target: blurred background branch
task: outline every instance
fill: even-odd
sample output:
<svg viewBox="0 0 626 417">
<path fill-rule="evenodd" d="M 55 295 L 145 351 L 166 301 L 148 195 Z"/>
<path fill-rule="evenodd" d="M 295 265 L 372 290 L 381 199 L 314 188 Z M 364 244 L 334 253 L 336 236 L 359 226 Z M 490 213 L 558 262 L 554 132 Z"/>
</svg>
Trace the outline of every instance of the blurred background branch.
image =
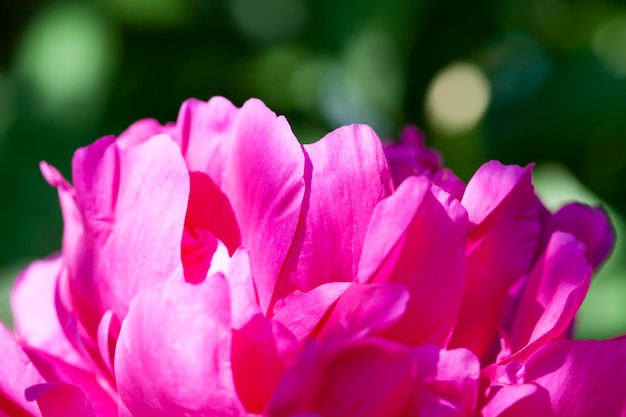
<svg viewBox="0 0 626 417">
<path fill-rule="evenodd" d="M 626 211 L 626 56 L 626 5 L 611 0 L 384 0 L 104 0 L 80 1 L 5 0 L 0 3 L 0 260 L 1 316 L 8 320 L 8 291 L 17 271 L 29 261 L 59 250 L 62 225 L 56 194 L 40 177 L 37 164 L 44 158 L 69 177 L 72 151 L 104 135 L 119 133 L 138 118 L 154 117 L 163 122 L 175 119 L 180 102 L 189 97 L 226 96 L 240 106 L 249 97 L 260 97 L 276 112 L 286 115 L 301 141 L 312 142 L 343 123 L 368 123 L 383 137 L 394 138 L 405 123 L 415 123 L 426 131 L 430 144 L 441 150 L 449 166 L 467 180 L 473 171 L 489 158 L 519 165 L 537 161 L 536 185 L 550 208 L 574 199 L 607 206 L 618 228 L 618 239 L 625 235 L 621 217 Z M 626 249 L 619 242 L 613 257 L 595 281 L 579 319 L 579 337 L 605 337 L 626 331 Z"/>
</svg>

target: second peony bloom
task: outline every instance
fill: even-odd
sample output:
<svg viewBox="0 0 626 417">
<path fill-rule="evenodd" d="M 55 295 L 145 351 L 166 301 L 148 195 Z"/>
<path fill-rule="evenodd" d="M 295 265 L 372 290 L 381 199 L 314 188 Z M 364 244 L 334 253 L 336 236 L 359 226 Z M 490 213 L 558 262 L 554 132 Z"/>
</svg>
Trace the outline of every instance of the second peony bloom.
<svg viewBox="0 0 626 417">
<path fill-rule="evenodd" d="M 609 254 L 615 237 L 605 211 L 573 203 L 551 214 L 536 197 L 532 184 L 532 167 L 506 166 L 494 161 L 483 165 L 466 185 L 443 166 L 439 154 L 425 147 L 420 131 L 408 126 L 398 143 L 383 144 L 369 126 L 343 126 L 311 145 L 299 145 L 287 121 L 253 98 L 240 108 L 217 96 L 207 102 L 190 99 L 183 104 L 176 123 L 162 125 L 153 120 L 139 120 L 118 137 L 106 137 L 74 153 L 71 184 L 54 168 L 42 162 L 41 169 L 46 180 L 58 190 L 65 225 L 61 252 L 31 265 L 19 275 L 12 296 L 15 332 L 0 326 L 0 416 L 135 416 L 367 416 L 622 416 L 626 411 L 626 338 L 600 341 L 571 341 L 572 321 L 587 292 L 593 272 Z"/>
</svg>

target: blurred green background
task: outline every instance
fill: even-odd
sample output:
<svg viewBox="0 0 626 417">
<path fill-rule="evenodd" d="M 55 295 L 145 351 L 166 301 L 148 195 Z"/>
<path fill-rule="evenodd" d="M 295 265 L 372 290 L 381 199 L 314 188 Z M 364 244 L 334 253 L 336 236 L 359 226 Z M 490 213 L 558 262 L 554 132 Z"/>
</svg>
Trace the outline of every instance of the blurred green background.
<svg viewBox="0 0 626 417">
<path fill-rule="evenodd" d="M 97 0 L 85 1 L 1 0 L 0 11 L 0 317 L 8 321 L 8 292 L 16 273 L 29 261 L 59 249 L 62 226 L 56 193 L 40 176 L 38 164 L 43 158 L 69 176 L 72 151 L 106 134 L 117 134 L 138 118 L 153 117 L 163 121 L 175 120 L 180 103 L 189 96 L 203 99 L 222 94 L 240 106 L 249 97 L 261 97 L 276 113 L 286 114 L 300 140 L 312 142 L 343 123 L 370 123 L 382 137 L 395 137 L 405 123 L 416 123 L 427 132 L 429 143 L 442 151 L 448 164 L 464 179 L 489 158 L 519 164 L 537 161 L 536 186 L 549 208 L 574 199 L 608 207 L 620 237 L 626 236 L 621 218 L 626 211 L 626 6 L 621 2 L 605 0 L 379 0 Z M 620 240 L 611 260 L 596 279 L 579 318 L 578 337 L 606 337 L 626 332 L 626 250 Z"/>
</svg>

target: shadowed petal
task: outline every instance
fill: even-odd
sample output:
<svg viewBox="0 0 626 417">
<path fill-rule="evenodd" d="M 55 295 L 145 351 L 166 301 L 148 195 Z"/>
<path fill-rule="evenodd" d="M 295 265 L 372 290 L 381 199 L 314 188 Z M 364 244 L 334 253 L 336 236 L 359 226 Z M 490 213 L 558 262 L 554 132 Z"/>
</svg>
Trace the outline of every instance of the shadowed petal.
<svg viewBox="0 0 626 417">
<path fill-rule="evenodd" d="M 406 179 L 394 194 L 377 205 L 367 233 L 358 276 L 359 282 L 395 282 L 404 284 L 409 290 L 411 297 L 404 317 L 394 326 L 386 332 L 386 336 L 409 345 L 435 343 L 442 346 L 449 336 L 455 324 L 463 292 L 465 277 L 465 247 L 467 216 L 461 204 L 439 188 L 443 202 L 439 201 L 431 191 L 430 182 L 424 177 L 411 176 Z"/>
<path fill-rule="evenodd" d="M 335 281 L 352 281 L 355 277 L 367 227 L 376 204 L 394 191 L 391 176 L 379 138 L 369 127 L 362 125 L 353 125 L 340 128 L 328 134 L 318 142 L 304 146 L 311 167 L 308 193 L 305 197 L 305 212 L 299 223 L 294 245 L 291 249 L 277 289 L 280 298 L 295 290 L 306 292 L 324 283 Z"/>
<path fill-rule="evenodd" d="M 594 208 L 578 203 L 574 203 L 563 206 L 550 220 L 550 224 L 554 229 L 569 233 L 573 235 L 586 246 L 585 254 L 589 263 L 594 268 L 598 267 L 606 258 L 609 254 L 615 243 L 615 231 L 612 226 L 607 213 L 601 207 Z"/>
<path fill-rule="evenodd" d="M 555 232 L 552 236 L 544 253 L 535 265 L 522 295 L 515 317 L 509 340 L 513 352 L 520 351 L 512 356 L 515 360 L 522 360 L 540 345 L 558 337 L 563 334 L 570 324 L 583 301 L 589 287 L 591 278 L 591 268 L 584 255 L 586 247 L 571 235 L 563 232 Z"/>
<path fill-rule="evenodd" d="M 278 117 L 261 102 L 253 99 L 246 102 L 239 112 L 232 143 L 231 152 L 223 188 L 230 201 L 241 232 L 242 245 L 249 250 L 251 267 L 262 312 L 267 312 L 272 300 L 276 282 L 294 237 L 300 216 L 305 189 L 304 177 L 304 156 L 301 145 L 297 141 L 284 117 Z"/>
<path fill-rule="evenodd" d="M 467 275 L 464 294 L 457 324 L 450 342 L 450 347 L 467 347 L 482 358 L 490 345 L 496 338 L 508 292 L 513 284 L 528 273 L 536 256 L 541 226 L 541 208 L 534 193 L 531 181 L 531 167 L 505 166 L 495 160 L 482 166 L 468 183 L 462 202 L 468 213 L 470 222 L 474 224 L 468 235 L 467 254 Z"/>
<path fill-rule="evenodd" d="M 511 385 L 499 387 L 496 393 L 483 408 L 481 415 L 483 417 L 525 417 L 529 416 L 556 417 L 550 401 L 550 396 L 547 390 L 536 384 Z"/>
<path fill-rule="evenodd" d="M 74 385 L 62 383 L 52 383 L 50 384 L 42 384 L 31 387 L 26 392 L 27 398 L 31 401 L 36 401 L 39 406 L 43 417 L 96 417 L 94 410 L 84 393 L 80 388 Z M 107 414 L 102 417 L 114 416 L 112 414 Z"/>
</svg>

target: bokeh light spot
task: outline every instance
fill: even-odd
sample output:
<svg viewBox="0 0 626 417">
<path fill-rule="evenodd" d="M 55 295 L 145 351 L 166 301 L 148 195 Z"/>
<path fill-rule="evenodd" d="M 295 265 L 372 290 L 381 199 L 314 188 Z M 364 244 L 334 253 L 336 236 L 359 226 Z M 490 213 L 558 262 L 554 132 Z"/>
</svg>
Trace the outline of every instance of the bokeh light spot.
<svg viewBox="0 0 626 417">
<path fill-rule="evenodd" d="M 436 74 L 429 87 L 426 98 L 426 110 L 430 121 L 435 129 L 447 134 L 456 135 L 471 130 L 483 117 L 488 107 L 491 96 L 491 90 L 489 82 L 482 70 L 473 64 L 465 62 L 458 62 L 450 65 Z"/>
<path fill-rule="evenodd" d="M 20 77 L 29 83 L 37 96 L 37 101 L 46 113 L 66 114 L 67 108 L 93 101 L 98 95 L 102 94 L 117 57 L 114 38 L 114 34 L 103 18 L 89 8 L 81 5 L 69 4 L 57 6 L 47 9 L 31 22 L 20 49 L 18 59 L 17 70 Z"/>
<path fill-rule="evenodd" d="M 622 15 L 609 20 L 598 27 L 593 36 L 592 41 L 592 50 L 609 72 L 618 77 L 626 77 L 626 16 Z"/>
</svg>

